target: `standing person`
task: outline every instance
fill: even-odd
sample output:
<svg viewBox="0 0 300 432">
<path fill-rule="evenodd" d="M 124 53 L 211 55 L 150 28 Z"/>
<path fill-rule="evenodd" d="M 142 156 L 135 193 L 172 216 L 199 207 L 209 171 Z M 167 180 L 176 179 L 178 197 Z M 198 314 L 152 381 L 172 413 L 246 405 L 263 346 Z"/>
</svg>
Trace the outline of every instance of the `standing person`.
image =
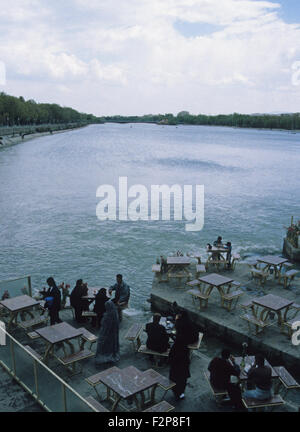
<svg viewBox="0 0 300 432">
<path fill-rule="evenodd" d="M 115 304 L 117 304 L 119 317 L 120 321 L 122 320 L 122 308 L 127 307 L 130 296 L 130 288 L 123 280 L 122 274 L 118 274 L 116 277 L 116 284 L 110 287 L 109 292 L 110 296 L 112 293 L 112 291 L 115 291 Z"/>
<path fill-rule="evenodd" d="M 49 287 L 45 295 L 45 301 L 46 299 L 45 307 L 48 308 L 49 312 L 50 320 L 50 325 L 53 325 L 57 323 L 60 323 L 61 321 L 59 317 L 59 311 L 61 308 L 61 297 L 60 292 L 52 276 L 47 279 L 47 283 Z"/>
<path fill-rule="evenodd" d="M 180 335 L 186 341 L 187 345 L 192 344 L 198 341 L 199 333 L 195 326 L 193 324 L 190 320 L 188 314 L 186 310 L 183 310 L 177 314 L 176 317 L 175 321 L 176 337 Z"/>
<path fill-rule="evenodd" d="M 119 320 L 117 308 L 114 303 L 114 302 L 110 300 L 105 302 L 105 312 L 102 319 L 101 326 L 98 339 L 96 355 L 96 366 L 104 363 L 115 363 L 120 360 L 119 347 Z"/>
<path fill-rule="evenodd" d="M 95 297 L 95 302 L 93 310 L 97 315 L 97 317 L 93 317 L 92 324 L 95 327 L 99 328 L 101 325 L 101 321 L 103 316 L 105 312 L 105 304 L 109 299 L 106 294 L 106 290 L 105 288 L 101 288 L 98 292 Z"/>
<path fill-rule="evenodd" d="M 190 372 L 189 367 L 190 363 L 189 350 L 186 342 L 182 336 L 178 335 L 176 338 L 174 343 L 170 350 L 169 357 L 170 370 L 169 375 L 170 380 L 176 383 L 176 386 L 172 388 L 172 390 L 175 396 L 176 400 L 181 400 L 185 397 L 184 393 L 187 382 L 187 380 L 190 376 Z"/>
<path fill-rule="evenodd" d="M 74 308 L 75 314 L 75 320 L 79 323 L 81 323 L 85 321 L 82 316 L 83 307 L 81 298 L 84 294 L 84 290 L 83 283 L 82 279 L 78 279 L 80 280 L 77 280 L 76 284 L 70 296 L 70 303 L 73 308 Z"/>
</svg>

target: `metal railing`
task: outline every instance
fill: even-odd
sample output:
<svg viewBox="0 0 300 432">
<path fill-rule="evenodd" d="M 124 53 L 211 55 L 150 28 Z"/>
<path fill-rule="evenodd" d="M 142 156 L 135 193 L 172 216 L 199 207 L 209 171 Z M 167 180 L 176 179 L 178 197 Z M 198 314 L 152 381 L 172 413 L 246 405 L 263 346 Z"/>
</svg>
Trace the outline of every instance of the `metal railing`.
<svg viewBox="0 0 300 432">
<path fill-rule="evenodd" d="M 29 393 L 46 411 L 53 412 L 94 412 L 97 410 L 78 393 L 29 351 L 11 335 L 5 330 L 5 326 L 0 325 L 0 365 Z"/>
</svg>

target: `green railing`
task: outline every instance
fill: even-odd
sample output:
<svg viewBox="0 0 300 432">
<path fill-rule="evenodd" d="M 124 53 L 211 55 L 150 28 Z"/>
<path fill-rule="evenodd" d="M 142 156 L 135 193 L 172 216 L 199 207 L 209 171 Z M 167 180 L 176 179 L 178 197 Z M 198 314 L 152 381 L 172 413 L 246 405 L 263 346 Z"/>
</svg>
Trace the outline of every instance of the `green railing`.
<svg viewBox="0 0 300 432">
<path fill-rule="evenodd" d="M 2 324 L 0 327 L 0 365 L 29 393 L 46 411 L 53 412 L 95 412 L 96 410 L 79 394 L 58 376 L 42 362 L 35 357 L 21 344 L 8 333 Z"/>
<path fill-rule="evenodd" d="M 32 296 L 31 276 L 22 276 L 24 277 L 20 277 L 13 279 L 2 281 L 0 281 L 0 301 L 5 291 L 8 291 L 10 298 L 26 294 L 30 296 Z"/>
</svg>

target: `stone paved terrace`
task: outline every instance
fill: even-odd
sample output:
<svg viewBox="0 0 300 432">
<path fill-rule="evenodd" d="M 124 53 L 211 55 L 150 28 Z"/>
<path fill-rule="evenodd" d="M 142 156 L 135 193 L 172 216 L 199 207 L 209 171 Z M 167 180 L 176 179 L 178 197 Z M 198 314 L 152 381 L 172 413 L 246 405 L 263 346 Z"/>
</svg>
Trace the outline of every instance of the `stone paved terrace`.
<svg viewBox="0 0 300 432">
<path fill-rule="evenodd" d="M 238 320 L 239 313 L 236 311 L 229 313 L 221 309 L 218 298 L 212 298 L 207 311 L 201 314 L 193 305 L 191 297 L 185 294 L 186 288 L 182 288 L 174 282 L 167 284 L 158 284 L 154 281 L 151 297 L 157 307 L 161 310 L 166 310 L 170 302 L 177 301 L 178 305 L 189 310 L 196 322 L 203 323 L 203 318 L 205 325 L 202 329 L 204 336 L 200 349 L 193 355 L 191 365 L 191 377 L 185 392 L 186 396 L 185 400 L 176 402 L 170 390 L 164 398 L 176 408 L 173 412 L 191 412 L 200 411 L 204 412 L 227 411 L 232 411 L 231 409 L 217 406 L 203 374 L 207 369 L 208 364 L 212 357 L 219 353 L 225 342 L 220 340 L 224 338 L 229 341 L 226 346 L 232 346 L 232 353 L 237 356 L 241 354 L 241 346 L 238 339 L 231 340 L 231 332 L 242 334 L 242 341 L 246 340 L 246 327 Z M 150 305 L 146 304 L 143 311 L 134 315 L 125 315 L 120 327 L 121 360 L 118 365 L 121 369 L 132 364 L 143 371 L 154 367 L 143 354 L 134 353 L 130 342 L 124 339 L 126 332 L 134 322 L 146 323 L 151 317 Z M 83 361 L 83 373 L 70 377 L 63 366 L 54 358 L 50 361 L 49 366 L 72 387 L 85 397 L 90 395 L 95 396 L 95 391 L 85 382 L 86 378 L 104 369 L 95 366 L 94 357 Z M 285 398 L 286 404 L 273 410 L 282 412 L 287 411 L 296 411 L 300 405 L 300 391 L 290 391 Z M 29 344 L 41 354 L 45 348 L 41 339 L 31 341 L 23 330 L 16 329 L 13 336 L 24 344 Z M 252 286 L 248 279 L 246 268 L 242 266 L 234 272 L 235 279 L 240 281 L 244 280 L 250 290 Z M 31 404 L 29 397 L 19 396 L 19 400 L 24 400 L 24 406 L 18 405 L 18 410 L 37 410 L 36 405 Z M 65 310 L 60 313 L 62 319 L 77 327 L 81 326 L 74 322 L 71 310 Z M 276 346 L 286 346 L 286 351 L 290 349 L 287 338 L 279 334 L 279 341 Z M 54 400 L 62 395 L 49 385 L 47 390 Z M 8 393 L 5 389 L 6 397 L 1 390 L 0 401 L 9 398 L 12 402 L 13 392 Z M 227 326 L 229 330 L 218 331 L 218 326 L 213 326 L 214 322 Z M 161 374 L 168 376 L 169 368 L 165 367 L 157 369 Z M 295 290 L 284 291 L 285 296 L 296 296 Z M 14 389 L 8 384 L 8 380 L 12 386 L 17 386 L 10 381 L 7 374 L 6 388 Z M 12 411 L 13 404 L 7 401 L 5 407 Z M 104 388 L 99 387 L 101 398 L 105 396 Z M 98 334 L 88 323 L 86 327 L 93 333 Z M 163 395 L 162 390 L 157 390 L 158 399 Z M 278 365 L 279 363 L 274 362 L 268 357 L 272 365 Z M 282 293 L 282 288 L 278 288 L 277 293 Z M 102 402 L 107 407 L 111 406 L 106 402 Z M 94 343 L 92 350 L 97 350 Z M 265 288 L 269 290 L 269 283 Z M 297 353 L 292 351 L 293 356 Z M 271 289 L 276 291 L 276 287 Z M 198 321 L 197 317 L 202 317 Z"/>
<path fill-rule="evenodd" d="M 167 314 L 170 309 L 172 302 L 176 301 L 181 308 L 186 309 L 193 320 L 205 335 L 212 335 L 229 344 L 239 349 L 243 342 L 248 342 L 249 350 L 253 352 L 261 351 L 268 359 L 273 360 L 274 364 L 283 364 L 294 373 L 300 374 L 299 364 L 300 356 L 300 345 L 294 346 L 286 334 L 281 333 L 276 323 L 277 318 L 275 314 L 274 321 L 275 325 L 265 328 L 262 334 L 256 335 L 249 332 L 248 323 L 239 316 L 244 312 L 239 305 L 233 310 L 229 312 L 221 307 L 220 294 L 215 287 L 209 298 L 208 307 L 200 311 L 198 302 L 194 304 L 192 296 L 186 292 L 191 288 L 185 284 L 186 279 L 171 278 L 168 283 L 158 283 L 158 279 L 154 277 L 151 295 L 152 306 L 159 311 Z M 244 293 L 240 298 L 239 302 L 243 302 L 249 299 L 271 293 L 287 299 L 291 299 L 296 303 L 300 304 L 300 278 L 295 278 L 290 287 L 286 289 L 271 275 L 262 289 L 251 277 L 249 264 L 237 264 L 234 271 L 223 270 L 218 273 L 241 283 Z M 195 266 L 191 264 L 191 272 L 195 280 Z M 207 274 L 215 272 L 212 268 Z"/>
</svg>

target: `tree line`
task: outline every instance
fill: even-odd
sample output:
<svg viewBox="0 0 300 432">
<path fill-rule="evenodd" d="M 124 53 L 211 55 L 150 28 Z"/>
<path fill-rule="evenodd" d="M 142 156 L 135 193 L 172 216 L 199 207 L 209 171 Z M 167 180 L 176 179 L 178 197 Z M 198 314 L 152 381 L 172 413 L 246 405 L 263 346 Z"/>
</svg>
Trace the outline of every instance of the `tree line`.
<svg viewBox="0 0 300 432">
<path fill-rule="evenodd" d="M 49 124 L 72 123 L 88 124 L 89 123 L 100 123 L 104 121 L 102 119 L 91 114 L 81 113 L 69 107 L 62 107 L 58 104 L 38 103 L 31 99 L 26 101 L 22 96 L 16 97 L 8 95 L 2 92 L 0 95 L 0 126 L 19 126 L 32 125 Z"/>
<path fill-rule="evenodd" d="M 300 130 L 300 113 L 288 114 L 255 114 L 251 115 L 235 113 L 227 115 L 206 115 L 202 114 L 196 115 L 191 114 L 187 111 L 182 111 L 175 116 L 170 113 L 153 115 L 151 114 L 140 116 L 122 116 L 118 115 L 114 116 L 108 116 L 104 117 L 104 120 L 110 122 L 117 122 L 121 123 L 134 122 L 138 123 L 141 122 L 156 123 L 172 125 L 183 124 L 200 125 L 224 126 L 246 128 L 264 128 L 271 129 Z"/>
</svg>

